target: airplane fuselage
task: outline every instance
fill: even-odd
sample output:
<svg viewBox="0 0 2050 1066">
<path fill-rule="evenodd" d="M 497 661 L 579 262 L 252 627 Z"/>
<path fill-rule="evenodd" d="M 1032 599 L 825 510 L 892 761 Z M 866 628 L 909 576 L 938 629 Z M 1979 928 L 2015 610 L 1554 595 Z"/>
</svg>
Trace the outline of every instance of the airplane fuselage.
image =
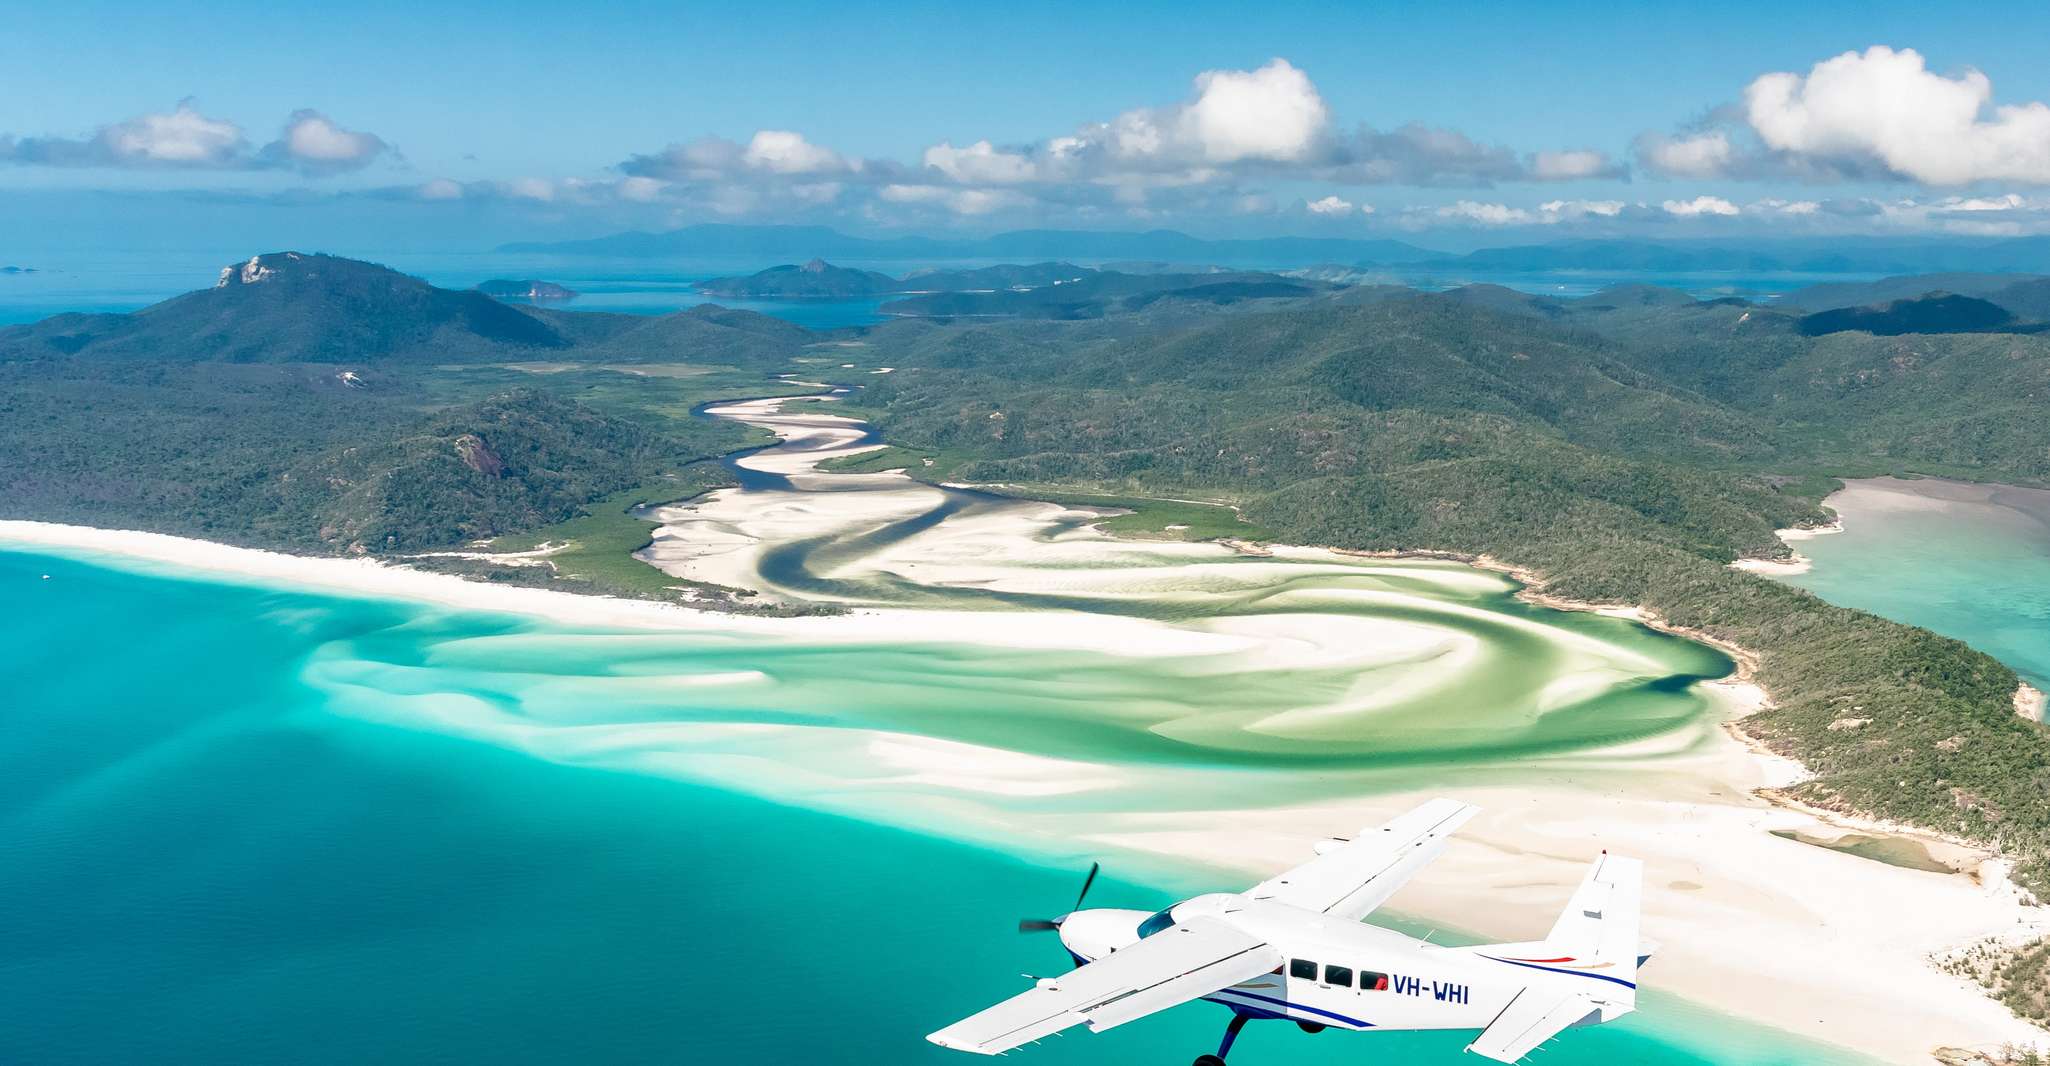
<svg viewBox="0 0 2050 1066">
<path fill-rule="evenodd" d="M 1503 1012 L 1513 998 L 1534 984 L 1551 984 L 1601 1000 L 1615 999 L 1618 1015 L 1628 1009 L 1635 983 L 1571 967 L 1572 959 L 1483 954 L 1513 944 L 1476 948 L 1435 946 L 1387 929 L 1333 917 L 1286 904 L 1229 894 L 1196 897 L 1170 909 L 1178 921 L 1200 913 L 1215 916 L 1280 949 L 1285 961 L 1274 971 L 1201 997 L 1247 1014 L 1339 1029 L 1482 1029 Z M 1141 940 L 1141 928 L 1152 915 L 1136 910 L 1091 909 L 1066 916 L 1060 930 L 1064 945 L 1081 963 L 1095 960 Z"/>
</svg>

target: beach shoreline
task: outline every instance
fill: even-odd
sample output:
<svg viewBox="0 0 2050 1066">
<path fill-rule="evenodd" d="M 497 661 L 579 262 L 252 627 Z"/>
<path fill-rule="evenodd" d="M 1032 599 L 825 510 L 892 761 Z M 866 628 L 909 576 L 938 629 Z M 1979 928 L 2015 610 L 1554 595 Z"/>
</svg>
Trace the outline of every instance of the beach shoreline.
<svg viewBox="0 0 2050 1066">
<path fill-rule="evenodd" d="M 1776 537 L 1789 547 L 1789 556 L 1783 559 L 1741 558 L 1730 563 L 1731 568 L 1768 577 L 1786 577 L 1806 573 L 1813 568 L 1813 560 L 1792 548 L 1792 544 L 1804 540 L 1841 533 L 1845 530 L 1841 519 L 1837 518 L 1824 525 L 1809 527 L 1793 527 L 1775 530 Z"/>
<path fill-rule="evenodd" d="M 1973 875 L 1943 875 L 1889 866 L 1772 834 L 1903 830 L 1790 804 L 1777 793 L 1807 776 L 1801 764 L 1762 749 L 1743 729 L 1743 719 L 1771 701 L 1755 679 L 1757 655 L 1708 634 L 1672 625 L 1645 608 L 1576 602 L 1544 593 L 1542 575 L 1492 559 L 1445 552 L 1372 553 L 1320 549 L 1343 555 L 1462 562 L 1515 580 L 1519 599 L 1545 608 L 1603 613 L 1714 647 L 1736 663 L 1732 676 L 1701 687 L 1719 706 L 1715 727 L 1685 752 L 1635 758 L 1629 749 L 1548 760 L 1532 771 L 1448 772 L 1444 789 L 1393 791 L 1319 805 L 1208 811 L 1142 812 L 1078 820 L 1051 813 L 1011 827 L 995 797 L 1027 787 L 1057 795 L 1063 774 L 1099 789 L 1115 783 L 1115 765 L 1019 763 L 1018 753 L 911 737 L 883 738 L 891 765 L 911 781 L 953 789 L 990 839 L 1027 830 L 1260 878 L 1307 858 L 1309 840 L 1352 833 L 1445 790 L 1486 809 L 1442 859 L 1391 904 L 1391 912 L 1505 941 L 1542 934 L 1599 846 L 1638 855 L 1663 885 L 1647 895 L 1646 933 L 1666 944 L 1648 979 L 1679 997 L 1894 1062 L 1928 1062 L 1938 1046 L 1989 1048 L 2046 1038 L 1974 987 L 1933 967 L 1930 957 L 1994 933 L 2050 926 L 2041 910 L 2025 908 L 1998 860 L 1979 852 Z M 1119 647 L 1127 655 L 1186 653 L 1203 644 L 1116 619 L 1004 617 L 1000 625 L 973 611 L 866 609 L 826 618 L 760 618 L 713 613 L 680 605 L 496 585 L 364 559 L 303 557 L 158 534 L 0 520 L 0 544 L 266 584 L 509 613 L 566 625 L 736 632 L 819 641 L 942 639 L 1031 647 Z M 1898 924 L 1902 905 L 1931 917 L 1908 934 Z M 1265 554 L 1321 550 L 1249 545 L 1234 549 Z"/>
</svg>

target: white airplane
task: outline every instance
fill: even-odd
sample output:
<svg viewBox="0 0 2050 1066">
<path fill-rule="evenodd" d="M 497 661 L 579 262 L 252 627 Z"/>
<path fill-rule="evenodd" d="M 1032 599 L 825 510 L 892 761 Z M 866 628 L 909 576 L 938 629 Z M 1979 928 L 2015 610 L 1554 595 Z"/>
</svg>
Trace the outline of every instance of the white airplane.
<svg viewBox="0 0 2050 1066">
<path fill-rule="evenodd" d="M 1500 1062 L 1515 1063 L 1566 1028 L 1611 1021 L 1634 1010 L 1638 968 L 1652 953 L 1639 942 L 1640 861 L 1602 854 L 1543 941 L 1470 947 L 1438 946 L 1361 922 L 1446 847 L 1446 838 L 1479 808 L 1439 798 L 1351 839 L 1319 842 L 1318 858 L 1243 892 L 1199 895 L 1157 912 L 1078 908 L 1057 919 L 1020 922 L 1020 931 L 1055 930 L 1078 966 L 1065 976 L 1039 979 L 1033 988 L 932 1034 L 931 1043 L 992 1056 L 1081 1023 L 1098 1032 L 1197 998 L 1223 1004 L 1234 1012 L 1216 1054 L 1197 1057 L 1194 1066 L 1221 1066 L 1247 1019 L 1290 1020 L 1307 1030 L 1479 1030 L 1466 1050 Z M 1097 875 L 1092 866 L 1083 895 Z"/>
</svg>

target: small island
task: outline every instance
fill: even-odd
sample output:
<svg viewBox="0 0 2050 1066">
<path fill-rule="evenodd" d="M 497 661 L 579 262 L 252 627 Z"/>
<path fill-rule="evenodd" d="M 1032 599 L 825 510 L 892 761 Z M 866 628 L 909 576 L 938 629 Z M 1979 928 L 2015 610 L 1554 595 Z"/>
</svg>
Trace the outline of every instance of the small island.
<svg viewBox="0 0 2050 1066">
<path fill-rule="evenodd" d="M 518 299 L 539 302 L 559 302 L 571 300 L 580 295 L 577 291 L 556 283 L 532 279 L 491 279 L 476 286 L 477 290 L 493 297 L 504 299 Z"/>
<path fill-rule="evenodd" d="M 1021 265 L 1008 264 L 970 269 L 925 269 L 897 279 L 879 272 L 843 267 L 815 258 L 803 264 L 772 267 L 747 276 L 711 278 L 698 284 L 700 294 L 718 297 L 777 299 L 848 299 L 943 292 L 986 292 L 1030 289 L 1073 282 L 1095 274 L 1094 270 L 1061 261 Z"/>
</svg>

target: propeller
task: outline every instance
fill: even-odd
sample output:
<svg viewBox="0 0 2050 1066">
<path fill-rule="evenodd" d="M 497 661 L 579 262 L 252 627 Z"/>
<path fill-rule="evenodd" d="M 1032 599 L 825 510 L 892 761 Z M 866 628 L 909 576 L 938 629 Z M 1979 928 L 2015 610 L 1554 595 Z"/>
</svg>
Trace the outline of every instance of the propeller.
<svg viewBox="0 0 2050 1066">
<path fill-rule="evenodd" d="M 1059 929 L 1062 919 L 1021 919 L 1018 924 L 1019 933 L 1055 931 Z M 1079 910 L 1100 870 L 1100 864 L 1093 861 L 1070 913 Z"/>
</svg>

